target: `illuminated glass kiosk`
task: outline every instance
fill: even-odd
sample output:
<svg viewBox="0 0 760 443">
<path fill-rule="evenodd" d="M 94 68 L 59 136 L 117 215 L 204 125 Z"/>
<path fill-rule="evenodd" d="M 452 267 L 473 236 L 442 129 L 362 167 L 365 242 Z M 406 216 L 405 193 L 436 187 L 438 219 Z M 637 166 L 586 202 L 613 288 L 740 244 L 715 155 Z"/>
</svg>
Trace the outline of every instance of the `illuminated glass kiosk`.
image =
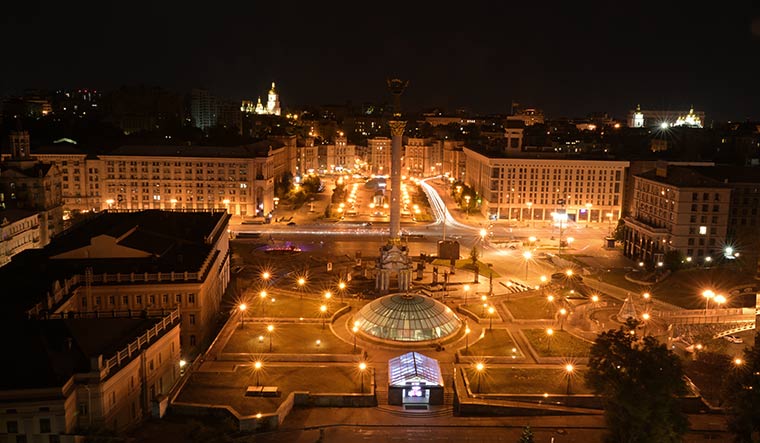
<svg viewBox="0 0 760 443">
<path fill-rule="evenodd" d="M 415 352 L 410 352 L 389 360 L 389 378 L 388 401 L 390 405 L 442 405 L 444 400 L 444 386 L 439 364 L 437 360 Z"/>
</svg>

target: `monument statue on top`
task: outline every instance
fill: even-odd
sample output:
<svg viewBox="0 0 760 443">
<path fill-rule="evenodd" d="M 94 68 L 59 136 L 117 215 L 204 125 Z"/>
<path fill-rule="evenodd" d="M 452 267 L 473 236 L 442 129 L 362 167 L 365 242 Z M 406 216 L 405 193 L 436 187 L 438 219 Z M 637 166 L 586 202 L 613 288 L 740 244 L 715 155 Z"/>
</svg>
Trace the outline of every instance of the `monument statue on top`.
<svg viewBox="0 0 760 443">
<path fill-rule="evenodd" d="M 391 193 L 389 239 L 387 244 L 380 249 L 380 256 L 377 262 L 376 290 L 382 293 L 389 293 L 391 278 L 395 273 L 398 278 L 398 290 L 402 292 L 408 290 L 411 284 L 412 264 L 408 256 L 408 248 L 401 244 L 400 230 L 401 206 L 400 202 L 401 196 L 401 172 L 402 140 L 406 122 L 401 119 L 401 105 L 400 101 L 401 97 L 409 82 L 395 78 L 387 80 L 388 88 L 394 98 L 393 118 L 389 123 L 392 137 L 391 164 Z"/>
</svg>

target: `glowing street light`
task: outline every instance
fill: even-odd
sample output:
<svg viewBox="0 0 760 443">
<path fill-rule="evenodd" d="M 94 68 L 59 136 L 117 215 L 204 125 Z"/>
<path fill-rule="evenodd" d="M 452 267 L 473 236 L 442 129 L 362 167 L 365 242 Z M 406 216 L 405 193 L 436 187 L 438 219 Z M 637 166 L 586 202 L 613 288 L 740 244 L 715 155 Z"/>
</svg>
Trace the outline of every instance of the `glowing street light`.
<svg viewBox="0 0 760 443">
<path fill-rule="evenodd" d="M 322 329 L 326 328 L 325 327 L 325 321 L 327 309 L 327 307 L 324 303 L 320 306 L 320 310 L 322 318 Z"/>
<path fill-rule="evenodd" d="M 485 228 L 481 228 L 479 232 L 480 233 L 481 241 L 484 241 L 488 233 L 486 229 Z"/>
<path fill-rule="evenodd" d="M 244 327 L 244 324 L 245 312 L 247 308 L 247 306 L 245 303 L 241 303 L 238 307 L 238 308 L 240 312 L 241 323 L 241 327 Z"/>
<path fill-rule="evenodd" d="M 352 332 L 354 333 L 353 348 L 353 353 L 356 353 L 357 345 L 357 336 L 359 329 L 357 325 L 355 325 L 354 327 L 353 325 Z"/>
<path fill-rule="evenodd" d="M 364 362 L 360 362 L 358 366 L 360 372 L 361 384 L 361 392 L 363 395 L 364 391 L 364 373 L 367 368 L 367 364 Z"/>
<path fill-rule="evenodd" d="M 340 281 L 338 285 L 340 295 L 341 299 L 341 303 L 343 300 L 343 294 L 346 288 L 346 283 L 342 281 Z"/>
<path fill-rule="evenodd" d="M 547 336 L 547 352 L 550 353 L 551 351 L 550 344 L 551 346 L 551 340 L 553 336 L 554 332 L 555 331 L 551 328 L 547 328 L 546 332 Z"/>
<path fill-rule="evenodd" d="M 476 393 L 480 393 L 481 390 L 481 386 L 482 374 L 485 369 L 485 366 L 482 362 L 478 362 L 475 367 L 476 367 L 478 380 L 477 389 Z"/>
<path fill-rule="evenodd" d="M 599 302 L 599 296 L 595 294 L 593 295 L 592 295 L 591 299 L 593 303 L 595 303 Z"/>
<path fill-rule="evenodd" d="M 492 330 L 492 327 L 493 315 L 495 311 L 494 307 L 490 307 L 488 308 L 489 320 L 489 330 Z"/>
<path fill-rule="evenodd" d="M 263 271 L 261 275 L 262 280 L 266 281 L 265 282 L 269 280 L 271 276 L 270 272 L 267 271 Z"/>
<path fill-rule="evenodd" d="M 709 301 L 714 298 L 716 294 L 711 290 L 705 290 L 702 294 L 706 301 L 705 310 L 705 316 L 707 316 L 707 313 L 709 305 Z"/>
<path fill-rule="evenodd" d="M 269 352 L 272 352 L 273 348 L 273 336 L 274 326 L 271 324 L 267 326 L 267 330 L 269 335 Z"/>
<path fill-rule="evenodd" d="M 464 301 L 465 306 L 467 303 L 467 296 L 470 289 L 470 286 L 466 284 L 463 286 L 464 294 L 465 294 Z"/>
<path fill-rule="evenodd" d="M 260 386 L 260 382 L 259 375 L 261 369 L 263 365 L 261 361 L 255 361 L 253 366 L 255 374 L 256 374 L 256 386 Z"/>
<path fill-rule="evenodd" d="M 588 227 L 590 222 L 591 214 L 592 203 L 586 203 L 585 205 L 587 212 L 587 227 Z"/>
<path fill-rule="evenodd" d="M 465 329 L 466 347 L 466 353 L 468 353 L 469 345 L 469 335 L 471 331 L 471 330 L 468 325 Z"/>
<path fill-rule="evenodd" d="M 525 266 L 526 264 L 525 273 L 525 279 L 527 282 L 528 278 L 529 263 L 532 257 L 532 253 L 530 251 L 526 251 L 523 253 L 523 257 L 525 260 Z"/>
<path fill-rule="evenodd" d="M 565 369 L 567 380 L 567 384 L 566 395 L 570 396 L 571 388 L 571 380 L 575 367 L 571 364 L 567 364 L 565 365 Z"/>
</svg>

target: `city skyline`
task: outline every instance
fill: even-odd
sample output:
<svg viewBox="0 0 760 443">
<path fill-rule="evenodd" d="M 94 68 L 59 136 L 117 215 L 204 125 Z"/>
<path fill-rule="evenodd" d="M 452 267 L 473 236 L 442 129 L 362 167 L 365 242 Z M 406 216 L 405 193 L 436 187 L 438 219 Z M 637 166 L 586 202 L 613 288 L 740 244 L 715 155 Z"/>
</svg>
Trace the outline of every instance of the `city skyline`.
<svg viewBox="0 0 760 443">
<path fill-rule="evenodd" d="M 15 61 L 15 69 L 5 74 L 0 90 L 5 96 L 29 88 L 115 88 L 123 84 L 152 84 L 181 91 L 202 86 L 223 97 L 254 99 L 265 92 L 271 81 L 277 82 L 284 107 L 387 101 L 383 84 L 390 76 L 411 80 L 403 102 L 410 111 L 439 107 L 449 110 L 466 108 L 476 113 L 508 113 L 513 101 L 543 109 L 548 116 L 580 117 L 592 112 L 604 112 L 621 119 L 639 103 L 643 108 L 682 110 L 692 106 L 705 111 L 709 120 L 759 119 L 760 112 L 753 107 L 758 93 L 746 87 L 758 73 L 758 59 L 750 56 L 760 45 L 757 14 L 739 7 L 719 14 L 678 5 L 641 6 L 634 10 L 618 10 L 602 5 L 541 7 L 473 4 L 466 10 L 428 9 L 416 5 L 400 10 L 385 7 L 364 15 L 340 5 L 300 5 L 295 8 L 272 5 L 244 5 L 232 11 L 197 11 L 168 4 L 122 11 L 92 4 L 62 5 L 44 2 L 31 5 L 13 5 L 1 21 L 9 58 Z"/>
</svg>

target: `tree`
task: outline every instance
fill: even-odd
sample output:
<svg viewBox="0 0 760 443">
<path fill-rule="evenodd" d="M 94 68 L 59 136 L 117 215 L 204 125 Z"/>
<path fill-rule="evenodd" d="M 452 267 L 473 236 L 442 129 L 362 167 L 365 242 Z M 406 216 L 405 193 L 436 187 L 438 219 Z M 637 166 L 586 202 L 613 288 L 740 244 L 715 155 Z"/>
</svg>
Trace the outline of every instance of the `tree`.
<svg viewBox="0 0 760 443">
<path fill-rule="evenodd" d="M 608 431 L 607 441 L 632 443 L 645 442 L 680 442 L 688 427 L 687 417 L 680 409 L 679 397 L 687 393 L 684 372 L 678 357 L 654 337 L 636 335 L 637 320 L 629 319 L 625 326 L 599 334 L 591 348 L 588 367 L 585 377 L 587 385 L 603 400 Z"/>
<path fill-rule="evenodd" d="M 520 439 L 519 438 L 518 443 L 534 443 L 534 439 L 532 431 L 529 425 L 526 425 L 523 429 Z"/>
<path fill-rule="evenodd" d="M 760 441 L 760 333 L 756 332 L 754 344 L 751 348 L 745 348 L 742 360 L 730 371 L 728 376 L 725 402 L 728 415 L 728 428 L 734 435 L 734 441 L 738 443 L 750 443 Z"/>
<path fill-rule="evenodd" d="M 471 260 L 473 268 L 477 268 L 477 263 L 480 256 L 480 253 L 477 247 L 478 246 L 473 246 L 470 252 L 469 256 Z"/>
</svg>

